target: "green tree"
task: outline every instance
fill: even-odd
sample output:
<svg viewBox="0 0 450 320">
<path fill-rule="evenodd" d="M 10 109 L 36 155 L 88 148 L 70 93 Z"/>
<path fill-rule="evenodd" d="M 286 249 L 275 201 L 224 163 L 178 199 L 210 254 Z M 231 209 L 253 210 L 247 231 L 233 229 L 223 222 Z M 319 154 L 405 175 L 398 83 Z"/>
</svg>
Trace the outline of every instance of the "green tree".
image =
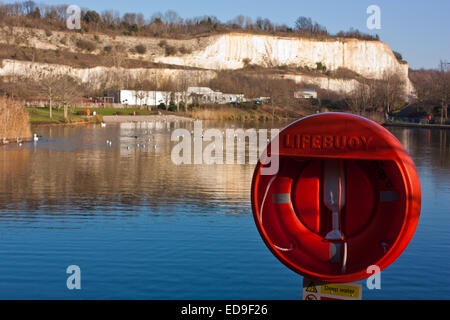
<svg viewBox="0 0 450 320">
<path fill-rule="evenodd" d="M 84 16 L 84 21 L 91 24 L 96 24 L 100 22 L 100 16 L 97 12 L 93 10 L 88 10 Z"/>
</svg>

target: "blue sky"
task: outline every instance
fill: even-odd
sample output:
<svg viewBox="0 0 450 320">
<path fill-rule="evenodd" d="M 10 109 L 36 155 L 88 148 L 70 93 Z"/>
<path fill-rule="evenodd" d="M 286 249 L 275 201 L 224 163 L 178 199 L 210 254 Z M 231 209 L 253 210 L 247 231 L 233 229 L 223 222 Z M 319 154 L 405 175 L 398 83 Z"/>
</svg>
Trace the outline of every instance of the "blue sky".
<svg viewBox="0 0 450 320">
<path fill-rule="evenodd" d="M 409 63 L 411 68 L 435 68 L 441 59 L 450 61 L 450 0 L 442 0 L 423 1 L 415 0 L 385 0 L 381 1 L 373 0 L 297 0 L 293 1 L 239 0 L 216 1 L 212 0 L 161 0 L 157 1 L 133 0 L 121 1 L 93 0 L 35 0 L 35 2 L 50 4 L 74 4 L 101 12 L 106 9 L 114 9 L 122 14 L 126 12 L 142 12 L 147 19 L 154 13 L 159 11 L 164 12 L 170 9 L 175 11 L 184 18 L 205 15 L 214 15 L 222 21 L 227 21 L 240 14 L 254 18 L 259 16 L 268 18 L 277 23 L 284 23 L 292 27 L 298 16 L 307 16 L 327 27 L 329 31 L 333 33 L 353 27 L 367 33 L 378 33 L 383 41 L 388 43 L 393 50 L 400 52 Z M 381 30 L 368 30 L 366 26 L 367 15 L 366 10 L 368 6 L 374 4 L 381 8 Z"/>
</svg>

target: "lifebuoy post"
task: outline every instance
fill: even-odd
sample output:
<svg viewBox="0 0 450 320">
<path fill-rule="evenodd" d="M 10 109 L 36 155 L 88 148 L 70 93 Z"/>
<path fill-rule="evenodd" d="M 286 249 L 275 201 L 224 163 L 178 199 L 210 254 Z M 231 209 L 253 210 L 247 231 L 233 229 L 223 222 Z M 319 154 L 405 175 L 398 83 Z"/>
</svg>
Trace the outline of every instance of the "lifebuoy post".
<svg viewBox="0 0 450 320">
<path fill-rule="evenodd" d="M 368 277 L 367 268 L 374 265 L 383 270 L 398 258 L 410 241 L 418 223 L 421 204 L 420 182 L 413 162 L 401 143 L 385 128 L 365 118 L 345 113 L 325 113 L 304 118 L 288 126 L 279 133 L 279 149 L 271 152 L 271 156 L 279 155 L 279 172 L 269 175 L 262 174 L 263 160 L 256 165 L 252 185 L 252 206 L 255 223 L 262 238 L 273 254 L 289 268 L 310 279 L 328 283 L 337 283 L 358 281 Z"/>
</svg>

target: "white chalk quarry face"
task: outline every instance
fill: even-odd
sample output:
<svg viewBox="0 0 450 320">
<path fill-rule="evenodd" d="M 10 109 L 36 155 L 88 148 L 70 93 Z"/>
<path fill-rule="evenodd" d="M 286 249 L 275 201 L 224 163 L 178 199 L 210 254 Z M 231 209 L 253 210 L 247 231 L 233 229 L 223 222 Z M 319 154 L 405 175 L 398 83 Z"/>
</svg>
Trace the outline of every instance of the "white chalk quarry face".
<svg viewBox="0 0 450 320">
<path fill-rule="evenodd" d="M 171 64 L 212 69 L 238 69 L 243 67 L 246 58 L 250 63 L 267 67 L 285 65 L 295 65 L 299 67 L 305 67 L 316 68 L 316 63 L 320 62 L 332 71 L 338 68 L 347 68 L 369 78 L 382 78 L 384 72 L 398 72 L 407 77 L 407 65 L 399 63 L 388 46 L 384 42 L 374 41 L 367 41 L 348 39 L 342 41 L 332 40 L 321 41 L 310 39 L 286 38 L 271 36 L 257 35 L 228 34 L 218 36 L 206 47 L 181 57 L 157 57 L 155 61 Z"/>
<path fill-rule="evenodd" d="M 179 66 L 181 69 L 119 69 L 103 67 L 87 68 L 75 68 L 67 66 L 9 60 L 3 60 L 0 70 L 0 76 L 13 75 L 33 76 L 44 73 L 54 73 L 69 74 L 83 82 L 100 83 L 106 78 L 114 77 L 114 73 L 118 73 L 131 79 L 146 73 L 152 78 L 177 80 L 182 77 L 193 81 L 192 85 L 214 78 L 218 70 L 243 68 L 245 62 L 266 67 L 289 65 L 300 67 L 316 68 L 316 63 L 320 62 L 329 70 L 335 70 L 341 67 L 346 68 L 368 78 L 381 79 L 385 73 L 399 73 L 406 82 L 407 93 L 413 91 L 413 87 L 408 77 L 408 65 L 399 63 L 386 43 L 375 41 L 365 41 L 353 39 L 335 40 L 331 39 L 323 41 L 303 38 L 292 38 L 262 35 L 242 34 L 227 34 L 187 40 L 166 40 L 172 45 L 176 47 L 184 46 L 190 48 L 191 53 L 182 55 L 166 56 L 164 52 L 157 44 L 160 39 L 150 38 L 139 38 L 139 42 L 147 46 L 149 52 L 143 59 Z M 309 83 L 325 89 L 336 91 L 349 92 L 355 88 L 357 81 L 346 79 L 330 79 L 325 77 L 296 74 L 285 74 L 284 78 L 291 78 L 295 81 Z M 35 39 L 31 39 L 41 48 L 52 49 L 62 45 L 56 40 L 65 36 L 64 32 L 55 32 L 52 38 L 45 37 L 35 30 Z M 102 46 L 108 44 L 112 41 L 121 43 L 126 47 L 132 47 L 137 41 L 135 37 L 117 37 L 113 40 L 108 36 L 102 34 L 101 39 Z M 204 70 L 188 70 L 181 67 L 196 67 Z M 26 32 L 21 28 L 14 28 L 19 32 Z M 0 43 L 5 41 L 1 38 Z"/>
</svg>

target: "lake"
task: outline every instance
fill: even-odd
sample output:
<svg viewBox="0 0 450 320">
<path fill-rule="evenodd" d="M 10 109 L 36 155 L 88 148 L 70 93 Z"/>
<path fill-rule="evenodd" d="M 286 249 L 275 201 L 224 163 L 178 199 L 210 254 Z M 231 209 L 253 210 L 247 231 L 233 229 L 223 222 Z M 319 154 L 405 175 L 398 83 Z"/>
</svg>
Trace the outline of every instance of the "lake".
<svg viewBox="0 0 450 320">
<path fill-rule="evenodd" d="M 169 141 L 174 126 L 191 128 L 189 123 L 172 124 L 170 129 L 165 122 L 144 125 L 126 124 L 78 126 L 36 127 L 32 130 L 42 136 L 38 143 L 11 144 L 0 148 L 0 299 L 301 299 L 302 277 L 284 267 L 268 250 L 261 239 L 254 224 L 250 201 L 250 188 L 254 164 L 205 165 L 174 165 L 171 160 L 171 150 L 176 143 Z M 363 299 L 450 299 L 450 131 L 401 128 L 388 128 L 407 148 L 416 165 L 422 185 L 422 208 L 420 221 L 415 236 L 400 258 L 381 274 L 381 290 L 368 290 L 364 284 Z M 273 127 L 282 128 L 286 123 L 204 123 L 204 127 L 225 128 Z M 66 269 L 70 264 L 81 267 L 81 290 L 68 290 Z"/>
</svg>

